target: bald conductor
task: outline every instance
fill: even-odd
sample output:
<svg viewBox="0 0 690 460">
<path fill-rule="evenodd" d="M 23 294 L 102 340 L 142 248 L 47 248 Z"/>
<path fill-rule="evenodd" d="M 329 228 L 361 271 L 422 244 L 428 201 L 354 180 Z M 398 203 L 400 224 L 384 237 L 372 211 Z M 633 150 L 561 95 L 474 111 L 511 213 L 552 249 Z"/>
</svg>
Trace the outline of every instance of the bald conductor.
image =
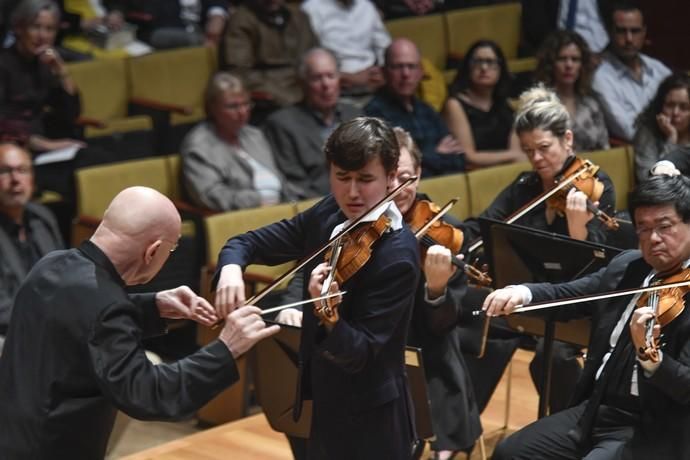
<svg viewBox="0 0 690 460">
<path fill-rule="evenodd" d="M 218 339 L 190 356 L 170 364 L 153 365 L 145 357 L 142 338 L 166 332 L 164 318 L 187 318 L 209 326 L 218 320 L 213 307 L 185 286 L 152 294 L 128 295 L 125 286 L 146 283 L 154 277 L 177 246 L 181 225 L 179 214 L 171 202 L 156 190 L 134 186 L 123 191 L 114 198 L 93 237 L 78 248 L 50 253 L 37 263 L 18 291 L 0 366 L 0 455 L 3 459 L 102 459 L 118 408 L 134 418 L 150 420 L 169 420 L 188 416 L 239 378 L 234 360 L 260 340 L 279 331 L 276 326 L 266 328 L 256 307 L 239 308 L 229 315 Z"/>
</svg>

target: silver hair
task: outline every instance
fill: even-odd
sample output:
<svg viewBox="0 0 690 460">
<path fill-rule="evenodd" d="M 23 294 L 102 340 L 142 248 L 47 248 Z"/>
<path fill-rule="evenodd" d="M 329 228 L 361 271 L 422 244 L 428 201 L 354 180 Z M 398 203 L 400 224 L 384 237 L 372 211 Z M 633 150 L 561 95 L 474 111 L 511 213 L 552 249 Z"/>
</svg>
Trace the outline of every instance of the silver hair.
<svg viewBox="0 0 690 460">
<path fill-rule="evenodd" d="M 566 131 L 572 129 L 572 122 L 569 113 L 554 91 L 546 88 L 540 84 L 527 90 L 520 95 L 519 101 L 514 123 L 515 130 L 518 134 L 539 129 L 552 132 L 557 137 L 561 138 L 565 135 Z"/>
<path fill-rule="evenodd" d="M 327 49 L 319 47 L 315 47 L 308 50 L 302 54 L 298 67 L 298 78 L 302 81 L 306 81 L 309 68 L 308 61 L 315 55 L 320 54 L 324 54 L 328 56 L 332 59 L 335 64 L 337 71 L 339 68 L 339 63 L 337 58 L 334 53 Z"/>
<path fill-rule="evenodd" d="M 56 23 L 59 24 L 61 15 L 58 5 L 52 0 L 22 0 L 15 8 L 11 16 L 11 24 L 13 29 L 23 29 L 35 21 L 40 12 L 45 11 L 52 13 L 56 20 Z"/>
<path fill-rule="evenodd" d="M 211 107 L 214 105 L 221 95 L 227 92 L 236 93 L 247 93 L 246 89 L 241 79 L 238 77 L 228 72 L 216 72 L 210 79 L 205 91 L 204 98 L 205 109 L 208 118 L 211 118 Z"/>
</svg>

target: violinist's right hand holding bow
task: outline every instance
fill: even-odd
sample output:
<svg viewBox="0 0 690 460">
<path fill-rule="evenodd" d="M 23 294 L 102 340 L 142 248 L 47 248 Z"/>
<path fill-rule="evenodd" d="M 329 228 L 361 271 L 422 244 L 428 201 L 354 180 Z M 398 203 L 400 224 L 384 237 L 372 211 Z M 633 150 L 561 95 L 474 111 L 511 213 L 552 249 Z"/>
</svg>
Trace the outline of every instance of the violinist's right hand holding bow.
<svg viewBox="0 0 690 460">
<path fill-rule="evenodd" d="M 530 302 L 532 298 L 531 293 L 527 287 L 522 285 L 515 285 L 496 290 L 489 294 L 482 305 L 482 309 L 487 316 L 495 316 L 508 315 L 512 313 L 516 307 Z"/>
</svg>

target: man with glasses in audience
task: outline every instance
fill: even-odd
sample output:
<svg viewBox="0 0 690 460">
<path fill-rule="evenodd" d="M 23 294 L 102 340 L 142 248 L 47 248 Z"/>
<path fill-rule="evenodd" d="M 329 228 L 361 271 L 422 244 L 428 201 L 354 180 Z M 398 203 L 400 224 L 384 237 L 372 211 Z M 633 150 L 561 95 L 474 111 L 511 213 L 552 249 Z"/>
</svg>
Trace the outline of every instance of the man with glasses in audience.
<svg viewBox="0 0 690 460">
<path fill-rule="evenodd" d="M 31 157 L 27 151 L 20 147 L 11 143 L 0 142 L 0 355 L 3 347 L 4 337 L 7 331 L 16 292 L 31 268 L 42 256 L 51 251 L 63 248 L 63 240 L 55 218 L 49 210 L 41 205 L 30 201 L 34 191 L 34 180 Z"/>
<path fill-rule="evenodd" d="M 386 84 L 365 107 L 365 113 L 369 116 L 382 118 L 394 126 L 400 127 L 408 131 L 422 152 L 422 176 L 427 177 L 463 171 L 465 166 L 464 154 L 460 152 L 460 144 L 449 133 L 447 127 L 437 112 L 430 106 L 419 99 L 416 93 L 423 76 L 420 53 L 415 44 L 407 39 L 398 37 L 387 49 L 385 55 L 384 75 Z"/>
<path fill-rule="evenodd" d="M 611 5 L 606 18 L 610 40 L 608 48 L 602 56 L 602 62 L 595 73 L 592 84 L 593 90 L 599 98 L 606 119 L 607 127 L 611 136 L 630 142 L 635 134 L 634 121 L 654 96 L 661 81 L 672 72 L 662 63 L 640 52 L 646 40 L 646 28 L 641 10 L 632 1 L 617 1 Z"/>
</svg>

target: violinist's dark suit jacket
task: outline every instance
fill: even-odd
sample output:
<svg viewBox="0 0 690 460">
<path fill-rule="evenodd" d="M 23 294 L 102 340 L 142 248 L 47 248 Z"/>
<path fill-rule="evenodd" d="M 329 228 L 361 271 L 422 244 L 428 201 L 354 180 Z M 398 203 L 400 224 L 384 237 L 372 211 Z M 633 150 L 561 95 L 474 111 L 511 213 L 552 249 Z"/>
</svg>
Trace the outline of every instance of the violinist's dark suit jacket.
<svg viewBox="0 0 690 460">
<path fill-rule="evenodd" d="M 233 359 L 226 346 L 218 340 L 177 363 L 153 366 L 146 357 L 141 342 L 143 336 L 163 332 L 165 324 L 158 315 L 153 294 L 127 296 L 123 282 L 111 263 L 95 244 L 86 241 L 80 248 L 53 252 L 36 264 L 17 294 L 15 307 L 0 366 L 0 456 L 3 460 L 56 459 L 103 459 L 117 408 L 138 419 L 173 419 L 190 415 L 220 391 L 239 377 Z"/>
<path fill-rule="evenodd" d="M 677 318 L 663 329 L 664 338 L 663 359 L 660 366 L 649 379 L 638 365 L 640 420 L 635 429 L 630 448 L 633 458 L 685 459 L 690 457 L 690 312 L 687 307 Z M 583 295 L 627 288 L 639 287 L 652 268 L 642 259 L 639 251 L 626 251 L 612 260 L 609 266 L 590 276 L 568 283 L 557 285 L 542 284 L 528 285 L 533 294 L 535 301 Z M 612 331 L 629 302 L 630 297 L 619 297 L 591 305 L 593 316 L 592 332 L 583 374 L 578 383 L 574 398 L 574 404 L 597 397 L 602 390 L 595 380 L 595 375 L 609 346 L 608 342 Z M 599 381 L 603 379 L 607 371 L 606 367 Z M 587 426 L 582 431 L 586 437 Z M 588 307 L 577 309 L 583 312 Z"/>
<path fill-rule="evenodd" d="M 371 258 L 356 274 L 341 287 L 348 292 L 339 308 L 341 318 L 330 334 L 323 328 L 309 307 L 304 308 L 300 361 L 300 375 L 296 405 L 300 407 L 304 399 L 313 399 L 313 413 L 308 456 L 313 459 L 409 459 L 412 433 L 411 409 L 404 368 L 404 348 L 419 271 L 417 241 L 406 226 L 399 230 L 387 232 L 375 243 Z M 244 267 L 250 263 L 277 264 L 305 256 L 328 240 L 333 228 L 346 220 L 333 198 L 329 196 L 310 209 L 292 219 L 279 222 L 229 240 L 221 252 L 218 266 L 238 264 Z M 303 271 L 307 277 L 322 258 L 318 258 Z"/>
<path fill-rule="evenodd" d="M 421 274 L 416 293 L 415 302 L 409 333 L 408 344 L 422 349 L 425 372 L 430 400 L 432 423 L 436 439 L 432 445 L 434 451 L 446 450 L 465 451 L 470 449 L 482 432 L 481 422 L 470 376 L 460 346 L 460 337 L 461 331 L 458 325 L 462 311 L 462 302 L 468 290 L 466 275 L 458 269 L 448 282 L 445 295 L 437 302 L 427 302 L 424 272 L 420 270 Z M 460 222 L 447 214 L 442 220 L 457 227 Z M 418 193 L 417 200 L 429 200 L 428 196 Z"/>
<path fill-rule="evenodd" d="M 422 348 L 423 359 L 430 400 L 432 421 L 436 439 L 432 445 L 434 450 L 452 450 L 465 451 L 470 449 L 482 432 L 481 422 L 472 384 L 460 346 L 460 329 L 458 325 L 461 312 L 461 302 L 467 290 L 467 278 L 459 269 L 448 282 L 445 299 L 438 304 L 431 304 L 425 300 L 426 289 L 423 273 L 418 286 L 408 343 L 413 346 Z"/>
</svg>

